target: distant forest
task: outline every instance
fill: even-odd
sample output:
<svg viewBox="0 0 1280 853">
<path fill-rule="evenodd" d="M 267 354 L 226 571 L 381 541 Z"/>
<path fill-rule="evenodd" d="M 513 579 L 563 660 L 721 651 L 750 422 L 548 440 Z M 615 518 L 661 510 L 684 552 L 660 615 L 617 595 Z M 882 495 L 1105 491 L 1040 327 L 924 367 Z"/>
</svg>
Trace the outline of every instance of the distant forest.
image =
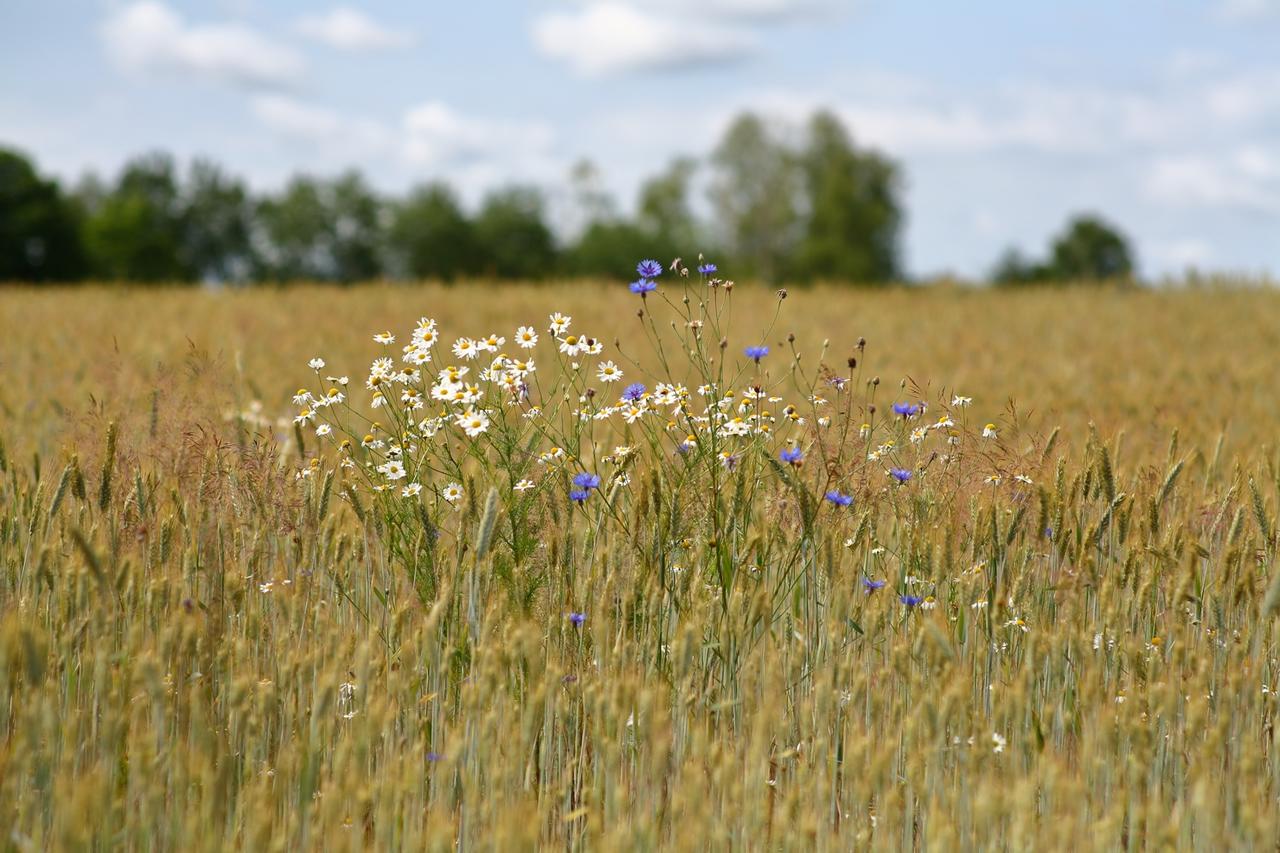
<svg viewBox="0 0 1280 853">
<path fill-rule="evenodd" d="M 277 194 L 254 194 L 243 181 L 209 160 L 196 160 L 183 170 L 167 153 L 152 153 L 132 159 L 109 183 L 91 174 L 69 189 L 40 174 L 35 163 L 21 152 L 0 147 L 0 282 L 98 281 L 240 283 L 308 280 L 346 283 L 380 279 L 453 281 L 468 278 L 624 277 L 641 256 L 666 260 L 699 251 L 730 261 L 735 277 L 776 282 L 836 281 L 874 287 L 904 279 L 899 247 L 903 218 L 901 166 L 883 153 L 857 146 L 835 115 L 818 111 L 798 135 L 783 133 L 752 113 L 737 117 L 707 158 L 679 158 L 642 184 L 631 216 L 622 215 L 591 162 L 582 161 L 568 175 L 567 190 L 575 221 L 570 229 L 552 227 L 545 191 L 521 184 L 495 189 L 469 214 L 447 182 L 423 183 L 399 198 L 378 194 L 357 170 L 332 177 L 297 175 Z M 1135 268 L 1125 236 L 1095 216 L 1073 218 L 1039 261 L 1009 251 L 992 266 L 993 281 L 1011 283 L 1130 277 Z M 694 204 L 694 191 L 704 187 L 707 205 Z"/>
</svg>

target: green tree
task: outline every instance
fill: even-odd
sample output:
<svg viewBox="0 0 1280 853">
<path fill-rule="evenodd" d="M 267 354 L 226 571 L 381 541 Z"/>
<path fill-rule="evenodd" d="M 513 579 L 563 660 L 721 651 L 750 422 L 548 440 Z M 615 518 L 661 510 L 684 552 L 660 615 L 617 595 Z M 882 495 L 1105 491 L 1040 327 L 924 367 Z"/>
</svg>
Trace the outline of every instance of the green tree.
<svg viewBox="0 0 1280 853">
<path fill-rule="evenodd" d="M 1135 270 L 1133 255 L 1126 237 L 1117 229 L 1095 215 L 1077 215 L 1070 220 L 1061 232 L 1051 241 L 1048 260 L 1038 262 L 1025 257 L 1015 249 L 1007 249 L 992 268 L 991 277 L 996 285 L 1022 285 L 1061 282 L 1096 281 L 1131 277 Z"/>
<path fill-rule="evenodd" d="M 474 227 L 463 212 L 452 189 L 444 183 L 434 183 L 416 189 L 402 202 L 394 207 L 388 240 L 393 261 L 398 273 L 418 278 L 434 278 L 452 281 L 478 272 L 481 264 Z"/>
<path fill-rule="evenodd" d="M 76 205 L 64 196 L 56 182 L 40 178 L 31 162 L 16 151 L 0 149 L 0 281 L 68 281 L 82 278 L 88 271 L 87 257 L 81 235 L 81 217 Z"/>
<path fill-rule="evenodd" d="M 329 205 L 332 224 L 331 245 L 335 279 L 347 283 L 374 279 L 382 275 L 385 241 L 382 203 L 358 172 L 352 169 L 326 186 L 325 201 Z"/>
<path fill-rule="evenodd" d="M 186 220 L 172 158 L 161 152 L 136 158 L 126 165 L 116 185 L 87 221 L 86 238 L 95 274 L 108 279 L 145 282 L 186 281 L 192 279 L 193 271 L 183 258 Z"/>
<path fill-rule="evenodd" d="M 321 280 L 333 278 L 335 273 L 331 244 L 333 224 L 330 210 L 324 202 L 321 183 L 308 176 L 301 175 L 293 177 L 279 195 L 263 199 L 258 205 L 256 215 L 259 231 L 259 276 L 281 281 L 296 280 Z"/>
<path fill-rule="evenodd" d="M 1134 273 L 1135 264 L 1127 238 L 1117 229 L 1099 217 L 1092 215 L 1078 215 L 1069 222 L 1063 232 L 1055 238 L 1051 246 L 1050 266 L 1052 277 L 1058 280 L 1099 280 L 1129 277 Z"/>
<path fill-rule="evenodd" d="M 641 188 L 638 201 L 637 224 L 646 237 L 653 241 L 654 249 L 650 254 L 664 262 L 683 254 L 690 255 L 699 250 L 707 251 L 713 248 L 702 244 L 699 226 L 690 201 L 691 185 L 697 169 L 696 161 L 690 158 L 677 158 L 661 173 L 645 182 Z"/>
<path fill-rule="evenodd" d="M 805 213 L 796 262 L 796 273 L 804 279 L 827 278 L 864 283 L 886 282 L 898 277 L 898 235 L 902 217 L 898 197 L 900 183 L 896 166 L 880 154 L 855 148 L 841 122 L 829 112 L 815 113 L 808 126 L 807 143 L 799 158 L 804 185 Z"/>
<path fill-rule="evenodd" d="M 766 280 L 776 280 L 787 273 L 788 262 L 796 247 L 800 220 L 797 202 L 800 188 L 795 158 L 787 148 L 776 140 L 760 118 L 751 114 L 744 114 L 734 121 L 711 156 L 713 175 L 710 195 L 719 225 L 725 232 L 726 248 L 734 258 L 735 267 Z"/>
<path fill-rule="evenodd" d="M 633 277 L 638 260 L 649 257 L 665 257 L 664 253 L 657 250 L 660 244 L 652 235 L 635 224 L 624 220 L 592 222 L 565 254 L 564 263 L 565 271 L 573 275 L 596 276 L 615 278 Z"/>
<path fill-rule="evenodd" d="M 1050 277 L 1050 271 L 1045 265 L 1027 257 L 1016 248 L 1010 247 L 1003 252 L 991 270 L 990 280 L 997 285 L 1020 285 L 1047 281 Z"/>
<path fill-rule="evenodd" d="M 192 164 L 184 192 L 184 234 L 181 252 L 186 266 L 202 281 L 243 281 L 251 275 L 255 264 L 252 241 L 254 218 L 254 203 L 243 182 L 227 174 L 218 165 L 206 160 L 198 160 Z"/>
<path fill-rule="evenodd" d="M 574 225 L 578 233 L 562 259 L 562 266 L 567 273 L 580 276 L 625 277 L 632 273 L 638 260 L 654 253 L 656 240 L 640 226 L 621 217 L 614 200 L 604 188 L 600 173 L 590 161 L 583 160 L 576 164 L 569 175 L 574 211 Z"/>
<path fill-rule="evenodd" d="M 484 271 L 491 275 L 506 278 L 544 278 L 554 269 L 557 257 L 554 238 L 545 221 L 543 197 L 535 188 L 515 186 L 493 192 L 485 199 L 475 224 L 477 238 L 484 261 Z"/>
</svg>

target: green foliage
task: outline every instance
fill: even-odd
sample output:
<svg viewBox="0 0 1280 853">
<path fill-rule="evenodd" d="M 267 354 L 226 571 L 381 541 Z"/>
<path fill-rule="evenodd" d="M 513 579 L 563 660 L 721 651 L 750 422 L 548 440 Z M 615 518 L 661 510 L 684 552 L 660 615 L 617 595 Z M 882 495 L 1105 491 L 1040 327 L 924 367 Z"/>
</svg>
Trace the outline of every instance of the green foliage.
<svg viewBox="0 0 1280 853">
<path fill-rule="evenodd" d="M 557 260 L 557 251 L 553 235 L 545 221 L 543 196 L 536 188 L 515 186 L 493 192 L 487 196 L 475 221 L 475 232 L 483 261 L 482 272 L 489 276 L 505 278 L 543 278 L 553 271 Z"/>
<path fill-rule="evenodd" d="M 357 172 L 349 172 L 332 181 L 303 176 L 294 177 L 280 197 L 266 199 L 259 204 L 258 217 L 261 228 L 260 273 L 263 277 L 282 281 L 303 279 L 351 282 L 373 278 L 381 274 L 382 236 L 380 229 L 380 202 Z"/>
<path fill-rule="evenodd" d="M 154 283 L 190 280 L 196 273 L 184 256 L 186 212 L 181 198 L 173 159 L 166 154 L 154 153 L 134 159 L 126 164 L 115 188 L 88 219 L 86 238 L 92 258 L 95 275 L 109 280 Z"/>
<path fill-rule="evenodd" d="M 1063 231 L 1052 240 L 1047 261 L 1036 261 L 1025 257 L 1016 249 L 1009 249 L 998 259 L 991 273 L 991 280 L 998 285 L 1015 285 L 1129 279 L 1135 272 L 1135 262 L 1127 239 L 1118 229 L 1096 216 L 1078 214 L 1068 222 Z"/>
<path fill-rule="evenodd" d="M 781 278 L 800 238 L 800 184 L 794 153 L 776 140 L 762 119 L 752 114 L 744 114 L 734 121 L 711 156 L 714 177 L 709 193 L 716 212 L 716 221 L 724 233 L 725 249 L 735 257 L 746 274 L 773 281 Z"/>
<path fill-rule="evenodd" d="M 209 281 L 244 281 L 253 271 L 255 258 L 252 242 L 254 222 L 254 204 L 247 188 L 241 180 L 229 175 L 218 165 L 206 160 L 197 160 L 192 164 L 185 189 L 184 236 L 182 251 L 186 264 L 198 279 Z"/>
<path fill-rule="evenodd" d="M 807 146 L 799 157 L 807 201 L 807 216 L 796 259 L 796 277 L 809 280 L 820 278 L 855 283 L 883 283 L 900 277 L 897 242 L 902 216 L 899 203 L 900 182 L 897 165 L 880 154 L 856 150 L 837 117 L 823 111 L 815 115 L 809 124 Z"/>
<path fill-rule="evenodd" d="M 1051 248 L 1051 263 L 1055 277 L 1062 280 L 1081 279 L 1115 279 L 1130 276 L 1135 267 L 1128 241 L 1117 229 L 1097 216 L 1081 215 L 1071 220 L 1064 231 L 1054 241 Z"/>
<path fill-rule="evenodd" d="M 75 205 L 63 195 L 55 182 L 41 179 L 28 159 L 16 151 L 0 148 L 0 281 L 69 281 L 83 276 L 89 268 L 81 234 L 81 216 Z"/>
<path fill-rule="evenodd" d="M 839 120 L 827 111 L 813 115 L 799 148 L 786 145 L 775 131 L 753 114 L 743 115 L 732 124 L 711 158 L 715 177 L 710 192 L 728 248 L 735 257 L 746 259 L 746 271 L 767 280 L 786 279 L 808 281 L 822 278 L 860 284 L 884 283 L 899 277 L 898 242 L 902 216 L 899 198 L 901 187 L 898 167 L 884 155 L 856 148 Z"/>
<path fill-rule="evenodd" d="M 404 201 L 394 206 L 388 239 L 394 271 L 414 278 L 450 281 L 476 273 L 482 267 L 482 258 L 473 226 L 460 206 L 454 193 L 445 183 L 436 183 L 416 188 Z"/>
</svg>

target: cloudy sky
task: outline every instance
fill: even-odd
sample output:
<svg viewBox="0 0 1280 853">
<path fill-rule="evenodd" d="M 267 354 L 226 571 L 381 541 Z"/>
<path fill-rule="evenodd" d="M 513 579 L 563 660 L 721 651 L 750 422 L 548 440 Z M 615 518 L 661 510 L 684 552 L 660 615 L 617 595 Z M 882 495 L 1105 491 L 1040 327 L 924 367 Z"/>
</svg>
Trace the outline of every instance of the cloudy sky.
<svg viewBox="0 0 1280 853">
<path fill-rule="evenodd" d="M 447 177 L 474 200 L 487 187 L 513 180 L 560 186 L 571 163 L 585 155 L 595 161 L 625 206 L 640 181 L 678 153 L 704 154 L 736 112 L 749 107 L 794 124 L 821 105 L 844 116 L 856 139 L 900 158 L 907 172 L 907 262 L 911 272 L 981 274 L 1007 244 L 1037 253 L 1070 212 L 1101 211 L 1134 237 L 1144 273 L 1157 274 L 1198 267 L 1280 273 L 1280 0 L 1055 0 L 949 3 L 929 0 L 391 0 L 335 5 L 294 0 L 4 0 L 0 13 L 0 141 L 35 154 L 43 170 L 73 179 L 88 168 L 110 174 L 130 155 L 155 148 L 215 158 L 263 189 L 278 187 L 291 172 L 361 167 L 379 187 L 396 192 L 423 178 Z"/>
</svg>

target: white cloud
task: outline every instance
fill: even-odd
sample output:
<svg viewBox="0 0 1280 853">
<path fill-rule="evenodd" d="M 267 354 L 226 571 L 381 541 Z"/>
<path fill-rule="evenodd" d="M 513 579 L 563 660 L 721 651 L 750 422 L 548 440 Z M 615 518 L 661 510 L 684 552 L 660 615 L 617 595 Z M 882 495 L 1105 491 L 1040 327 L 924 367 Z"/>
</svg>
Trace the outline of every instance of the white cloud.
<svg viewBox="0 0 1280 853">
<path fill-rule="evenodd" d="M 466 116 L 438 100 L 417 105 L 406 112 L 403 119 L 403 155 L 409 163 L 428 168 L 493 160 L 506 156 L 518 161 L 541 157 L 550 150 L 554 137 L 552 129 L 544 123 L 497 120 Z"/>
<path fill-rule="evenodd" d="M 397 176 L 403 181 L 428 176 L 446 177 L 467 195 L 475 198 L 484 190 L 509 179 L 548 181 L 564 173 L 565 165 L 553 150 L 554 132 L 546 123 L 498 119 L 467 115 L 440 101 L 425 102 L 404 111 L 398 122 L 387 122 L 367 117 L 355 116 L 279 94 L 261 94 L 251 99 L 250 110 L 257 120 L 288 146 L 293 157 L 305 160 L 309 168 L 332 170 L 358 166 L 380 174 Z"/>
<path fill-rule="evenodd" d="M 1214 157 L 1191 155 L 1167 156 L 1159 158 L 1150 166 L 1146 182 L 1147 192 L 1153 200 L 1186 207 L 1225 208 L 1272 215 L 1280 214 L 1280 181 L 1275 180 L 1280 174 L 1277 164 L 1258 148 L 1244 148 L 1229 157 Z"/>
<path fill-rule="evenodd" d="M 1214 253 L 1212 246 L 1204 239 L 1193 237 L 1164 241 L 1155 241 L 1151 244 L 1150 252 L 1157 267 L 1171 272 L 1179 272 L 1187 269 L 1204 267 L 1212 260 Z"/>
<path fill-rule="evenodd" d="M 414 40 L 412 34 L 391 29 L 376 22 L 359 10 L 348 7 L 337 7 L 322 15 L 306 16 L 298 20 L 296 28 L 302 35 L 341 50 L 352 52 L 360 52 L 402 48 L 411 45 Z"/>
<path fill-rule="evenodd" d="M 1226 18 L 1238 21 L 1251 21 L 1272 16 L 1280 12 L 1280 0 L 1220 0 L 1219 11 Z"/>
<path fill-rule="evenodd" d="M 827 16 L 835 12 L 836 3 L 832 0 L 634 0 L 638 5 L 668 12 L 679 11 L 696 14 L 705 18 L 716 18 L 770 21 L 804 20 Z"/>
<path fill-rule="evenodd" d="M 550 13 L 535 20 L 532 31 L 535 46 L 545 56 L 568 63 L 575 71 L 589 76 L 632 70 L 668 69 L 741 60 L 755 51 L 759 42 L 753 34 L 740 28 L 703 19 L 663 14 L 619 2 L 592 3 L 580 10 Z"/>
<path fill-rule="evenodd" d="M 113 9 L 100 30 L 108 53 L 120 68 L 137 72 L 178 71 L 205 78 L 250 87 L 276 87 L 292 84 L 300 78 L 304 69 L 303 60 L 294 50 L 240 24 L 188 24 L 166 4 L 150 0 L 143 0 Z"/>
</svg>

